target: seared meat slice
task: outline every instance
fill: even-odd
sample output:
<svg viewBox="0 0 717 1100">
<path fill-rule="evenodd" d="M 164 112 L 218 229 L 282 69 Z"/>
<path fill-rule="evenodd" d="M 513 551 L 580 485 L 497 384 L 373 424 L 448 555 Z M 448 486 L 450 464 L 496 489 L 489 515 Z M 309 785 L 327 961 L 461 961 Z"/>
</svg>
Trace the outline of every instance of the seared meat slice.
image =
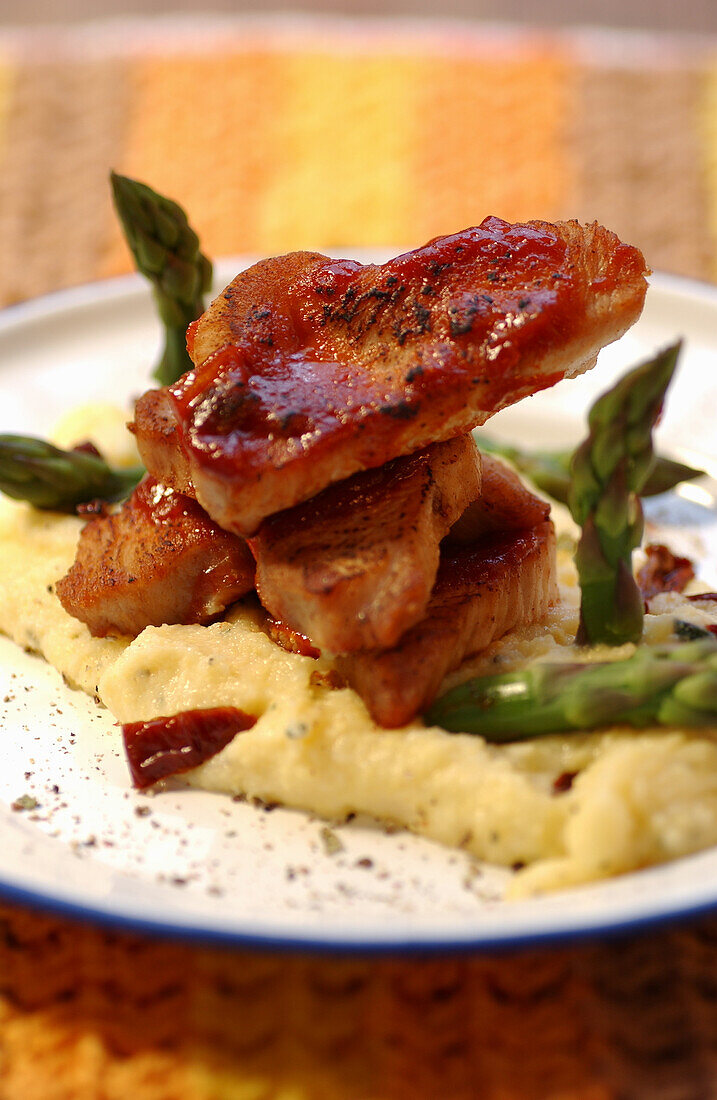
<svg viewBox="0 0 717 1100">
<path fill-rule="evenodd" d="M 185 456 L 178 439 L 178 427 L 173 405 L 166 390 L 150 390 L 140 399 L 135 410 L 135 422 L 128 425 L 131 431 L 136 433 L 141 442 L 145 465 L 150 469 L 156 481 L 190 497 L 195 496 L 189 471 L 189 463 Z"/>
<path fill-rule="evenodd" d="M 188 345 L 197 367 L 167 390 L 177 430 L 146 436 L 146 403 L 155 404 L 156 395 L 139 401 L 136 423 L 138 445 L 150 470 L 178 488 L 185 486 L 187 467 L 199 501 L 222 528 L 250 536 L 267 516 L 309 499 L 332 483 L 433 443 L 460 435 L 505 406 L 592 366 L 601 347 L 617 338 L 639 317 L 646 289 L 643 255 L 597 224 L 584 227 L 575 222 L 514 225 L 489 217 L 478 227 L 445 237 L 380 266 L 332 260 L 316 253 L 295 253 L 262 261 L 237 277 L 188 332 Z"/>
<path fill-rule="evenodd" d="M 309 501 L 267 519 L 249 543 L 257 562 L 256 587 L 263 606 L 276 618 L 323 649 L 336 653 L 393 646 L 406 629 L 423 619 L 437 573 L 440 542 L 455 521 L 481 491 L 481 457 L 470 434 L 390 462 L 375 470 L 365 471 L 332 486 Z"/>
<path fill-rule="evenodd" d="M 480 496 L 471 503 L 450 530 L 448 537 L 451 542 L 462 543 L 473 543 L 486 534 L 528 529 L 546 520 L 550 514 L 550 505 L 532 493 L 522 482 L 518 475 L 501 461 L 490 454 L 482 454 L 482 484 Z"/>
<path fill-rule="evenodd" d="M 394 648 L 382 651 L 358 653 L 336 659 L 336 669 L 361 696 L 375 721 L 385 727 L 399 727 L 426 708 L 437 694 L 443 677 L 470 655 L 483 649 L 513 628 L 539 620 L 558 597 L 555 576 L 555 537 L 552 522 L 546 521 L 529 530 L 490 537 L 473 546 L 444 548 L 436 584 L 425 619 L 406 633 Z"/>
<path fill-rule="evenodd" d="M 227 606 L 253 588 L 254 561 L 245 541 L 218 528 L 195 501 L 149 478 L 144 479 L 117 513 L 94 518 L 81 531 L 75 563 L 57 585 L 57 594 L 66 612 L 86 623 L 95 637 L 115 633 L 136 635 L 148 625 L 202 623 L 217 617 Z"/>
</svg>

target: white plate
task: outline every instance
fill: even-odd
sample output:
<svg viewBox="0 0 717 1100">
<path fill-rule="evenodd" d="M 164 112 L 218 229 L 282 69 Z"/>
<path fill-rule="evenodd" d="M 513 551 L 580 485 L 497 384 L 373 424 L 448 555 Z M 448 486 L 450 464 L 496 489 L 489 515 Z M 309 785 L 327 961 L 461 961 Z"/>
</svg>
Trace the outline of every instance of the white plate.
<svg viewBox="0 0 717 1100">
<path fill-rule="evenodd" d="M 368 822 L 355 821 L 334 830 L 344 847 L 330 851 L 322 822 L 297 812 L 235 803 L 226 797 L 186 790 L 149 797 L 131 790 L 118 732 L 109 715 L 83 695 L 66 689 L 54 670 L 0 638 L 0 843 L 0 894 L 62 913 L 174 935 L 237 943 L 359 950 L 437 949 L 520 944 L 621 929 L 717 908 L 717 850 L 603 883 L 535 900 L 506 903 L 500 897 L 507 872 L 478 866 L 466 855 L 402 833 L 390 835 Z M 145 283 L 129 278 L 58 294 L 0 314 L 1 430 L 44 434 L 64 410 L 89 400 L 121 400 L 146 388 L 160 336 Z M 532 444 L 568 445 L 581 437 L 583 409 L 626 367 L 682 334 L 688 341 L 660 434 L 660 446 L 717 474 L 715 415 L 717 404 L 717 290 L 674 278 L 654 277 L 643 318 L 627 337 L 604 353 L 597 369 L 500 415 L 491 424 L 492 433 Z M 717 530 L 712 481 L 685 486 L 680 497 L 659 498 L 650 508 L 672 544 L 702 558 L 702 577 L 717 588 Z M 35 810 L 13 810 L 12 803 L 25 794 L 38 801 Z M 239 269 L 236 263 L 221 266 L 219 280 Z"/>
</svg>

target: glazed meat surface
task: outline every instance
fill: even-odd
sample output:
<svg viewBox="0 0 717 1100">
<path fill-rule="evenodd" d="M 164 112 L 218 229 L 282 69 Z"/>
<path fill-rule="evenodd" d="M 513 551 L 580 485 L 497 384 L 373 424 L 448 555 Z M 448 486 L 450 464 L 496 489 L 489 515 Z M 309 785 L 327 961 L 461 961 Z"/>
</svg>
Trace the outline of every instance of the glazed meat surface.
<svg viewBox="0 0 717 1100">
<path fill-rule="evenodd" d="M 552 522 L 546 521 L 529 530 L 488 537 L 472 546 L 443 548 L 436 585 L 425 618 L 405 634 L 395 647 L 382 651 L 351 654 L 337 659 L 336 669 L 362 698 L 375 721 L 385 727 L 399 727 L 426 708 L 435 697 L 445 675 L 469 656 L 480 651 L 510 630 L 540 620 L 557 597 L 555 570 L 555 537 Z"/>
<path fill-rule="evenodd" d="M 265 517 L 311 498 L 332 483 L 466 431 L 505 406 L 592 366 L 601 347 L 619 337 L 639 316 L 647 287 L 642 254 L 596 224 L 532 222 L 517 226 L 489 217 L 480 226 L 440 239 L 380 266 L 332 260 L 316 253 L 295 253 L 262 261 L 237 277 L 190 330 L 187 341 L 196 367 L 174 386 L 141 399 L 136 416 L 137 441 L 148 468 L 181 490 L 189 476 L 202 506 L 225 529 L 250 536 Z M 172 413 L 164 434 L 145 430 L 152 409 L 163 399 Z"/>
<path fill-rule="evenodd" d="M 137 635 L 148 625 L 199 623 L 211 621 L 234 601 L 254 587 L 254 561 L 245 541 L 218 528 L 195 501 L 146 477 L 117 513 L 93 518 L 81 531 L 76 558 L 69 572 L 57 584 L 57 594 L 66 611 L 87 624 L 93 636 L 104 636 L 113 633 Z"/>
<path fill-rule="evenodd" d="M 376 470 L 365 471 L 330 487 L 311 500 L 267 519 L 249 543 L 257 562 L 256 587 L 263 606 L 275 617 L 322 649 L 335 653 L 392 646 L 409 627 L 423 619 L 438 569 L 440 540 L 478 494 L 481 488 L 481 458 L 472 436 L 466 435 L 389 462 Z"/>
</svg>

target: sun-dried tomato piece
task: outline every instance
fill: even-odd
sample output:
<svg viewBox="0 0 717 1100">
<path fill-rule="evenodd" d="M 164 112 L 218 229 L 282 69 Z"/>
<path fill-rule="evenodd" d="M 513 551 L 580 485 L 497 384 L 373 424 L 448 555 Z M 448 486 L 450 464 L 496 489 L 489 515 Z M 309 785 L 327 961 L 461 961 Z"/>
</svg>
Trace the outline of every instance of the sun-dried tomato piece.
<svg viewBox="0 0 717 1100">
<path fill-rule="evenodd" d="M 128 723 L 122 726 L 123 737 L 133 783 L 138 789 L 144 789 L 164 778 L 185 772 L 203 763 L 224 748 L 239 733 L 251 728 L 257 722 L 255 717 L 233 707 L 218 707 L 205 709 L 188 710 L 172 716 L 155 718 L 145 722 Z"/>
<path fill-rule="evenodd" d="M 643 597 L 647 601 L 662 592 L 682 592 L 687 584 L 695 575 L 693 565 L 690 559 L 676 556 L 667 546 L 660 544 L 649 544 L 643 549 L 648 559 L 637 573 L 637 582 Z"/>
</svg>

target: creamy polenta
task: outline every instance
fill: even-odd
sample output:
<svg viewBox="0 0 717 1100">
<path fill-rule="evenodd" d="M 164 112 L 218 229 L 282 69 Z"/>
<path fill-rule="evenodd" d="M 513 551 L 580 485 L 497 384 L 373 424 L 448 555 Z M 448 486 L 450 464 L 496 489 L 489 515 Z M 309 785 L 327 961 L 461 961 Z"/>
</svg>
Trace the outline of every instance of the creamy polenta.
<svg viewBox="0 0 717 1100">
<path fill-rule="evenodd" d="M 517 895 L 585 882 L 681 856 L 717 844 L 717 738 L 705 731 L 614 729 L 597 733 L 550 736 L 511 745 L 492 745 L 475 736 L 449 734 L 416 721 L 401 729 L 384 730 L 373 724 L 360 698 L 349 688 L 332 688 L 323 675 L 329 662 L 283 651 L 263 631 L 263 611 L 253 598 L 236 605 L 222 622 L 209 626 L 147 627 L 137 638 L 96 639 L 62 609 L 53 586 L 71 565 L 82 521 L 5 501 L 0 503 L 0 629 L 20 645 L 42 654 L 73 686 L 96 696 L 122 724 L 196 708 L 231 705 L 258 717 L 255 727 L 238 735 L 224 750 L 183 778 L 190 784 L 301 808 L 333 820 L 357 811 L 467 851 L 484 860 L 518 868 L 511 890 Z M 571 644 L 577 624 L 579 593 L 573 568 L 571 520 L 557 507 L 561 600 L 543 623 L 510 634 L 448 679 L 449 685 L 468 675 L 507 670 L 531 658 L 575 659 Z M 125 416 L 105 410 L 77 415 L 57 433 L 63 443 L 90 436 L 116 462 L 136 462 L 130 438 L 119 429 Z M 711 616 L 678 595 L 658 596 L 645 625 L 646 642 L 657 644 L 671 637 L 675 617 L 706 625 Z M 628 646 L 608 656 L 627 656 L 633 649 Z"/>
</svg>

